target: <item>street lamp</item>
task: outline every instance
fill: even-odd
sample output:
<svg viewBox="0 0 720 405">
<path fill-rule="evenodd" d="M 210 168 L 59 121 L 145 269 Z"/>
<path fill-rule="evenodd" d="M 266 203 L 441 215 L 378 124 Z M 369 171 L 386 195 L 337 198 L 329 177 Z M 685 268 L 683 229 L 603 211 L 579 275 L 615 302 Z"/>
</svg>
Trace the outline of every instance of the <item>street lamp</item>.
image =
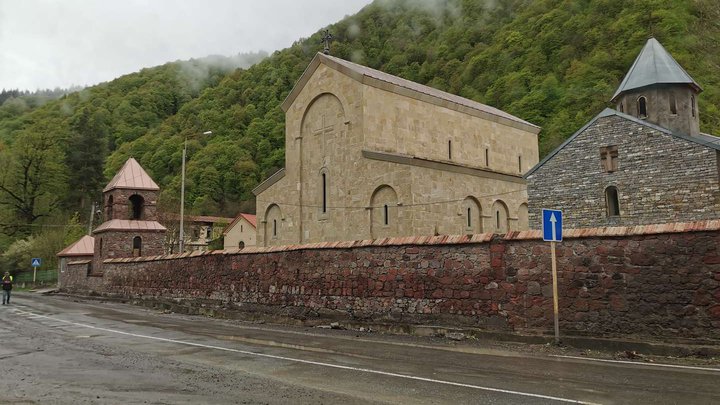
<svg viewBox="0 0 720 405">
<path fill-rule="evenodd" d="M 179 237 L 179 253 L 184 253 L 184 205 L 185 183 L 185 169 L 187 146 L 187 135 L 184 141 L 184 146 L 182 155 L 181 182 L 181 201 L 180 214 Z M 201 134 L 204 135 L 211 135 L 213 131 L 206 131 Z"/>
</svg>

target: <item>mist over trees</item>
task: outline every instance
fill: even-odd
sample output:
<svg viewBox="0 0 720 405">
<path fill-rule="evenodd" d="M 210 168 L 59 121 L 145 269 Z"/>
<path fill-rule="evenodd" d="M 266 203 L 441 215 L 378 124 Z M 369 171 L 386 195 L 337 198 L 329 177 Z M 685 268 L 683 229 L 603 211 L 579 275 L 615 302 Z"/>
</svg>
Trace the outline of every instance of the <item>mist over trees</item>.
<svg viewBox="0 0 720 405">
<path fill-rule="evenodd" d="M 28 95 L 13 94 L 0 101 L 0 165 L 7 168 L 0 177 L 0 252 L 5 251 L 14 241 L 40 237 L 49 224 L 69 224 L 71 216 L 76 218 L 74 228 L 87 221 L 90 203 L 100 200 L 100 190 L 129 157 L 135 157 L 162 188 L 160 202 L 164 210 L 179 212 L 180 172 L 183 140 L 188 139 L 186 207 L 191 214 L 233 216 L 239 211 L 254 211 L 252 188 L 284 165 L 284 115 L 279 106 L 316 52 L 322 51 L 320 26 L 317 33 L 269 56 L 261 53 L 226 58 L 217 56 L 170 63 L 146 69 L 39 104 L 21 100 Z M 330 47 L 333 55 L 497 107 L 543 127 L 540 137 L 541 154 L 545 155 L 604 108 L 647 38 L 655 35 L 705 90 L 699 98 L 703 132 L 720 134 L 720 25 L 720 6 L 715 0 L 606 0 L 586 1 L 562 0 L 439 0 L 435 1 L 379 0 L 328 28 L 335 38 Z M 35 191 L 17 194 L 25 185 L 23 169 L 30 159 L 38 167 L 27 174 L 27 182 Z"/>
</svg>

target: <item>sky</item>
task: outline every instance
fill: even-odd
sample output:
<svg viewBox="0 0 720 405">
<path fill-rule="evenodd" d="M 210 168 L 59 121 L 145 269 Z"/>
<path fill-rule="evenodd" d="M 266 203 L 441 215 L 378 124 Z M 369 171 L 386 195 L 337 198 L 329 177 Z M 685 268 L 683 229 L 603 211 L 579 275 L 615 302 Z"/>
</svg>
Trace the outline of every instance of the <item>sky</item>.
<svg viewBox="0 0 720 405">
<path fill-rule="evenodd" d="M 26 90 L 89 85 L 111 80 L 122 75 L 171 61 L 203 57 L 212 54 L 230 56 L 245 52 L 272 51 L 289 47 L 295 40 L 308 37 L 322 28 L 358 11 L 372 0 L 97 0 L 0 0 L 0 89 L 21 89 Z"/>
</svg>

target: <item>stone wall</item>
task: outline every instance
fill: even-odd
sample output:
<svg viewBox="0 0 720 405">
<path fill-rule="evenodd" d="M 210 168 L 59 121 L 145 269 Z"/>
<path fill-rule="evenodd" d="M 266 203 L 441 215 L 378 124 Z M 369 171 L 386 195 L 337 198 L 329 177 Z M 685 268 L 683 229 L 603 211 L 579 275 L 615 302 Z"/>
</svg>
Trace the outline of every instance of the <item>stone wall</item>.
<svg viewBox="0 0 720 405">
<path fill-rule="evenodd" d="M 470 326 L 511 331 L 550 333 L 553 323 L 549 248 L 536 231 L 511 232 L 504 237 L 490 235 L 418 237 L 264 248 L 247 248 L 240 253 L 217 252 L 107 260 L 101 285 L 78 284 L 81 289 L 125 297 L 196 302 L 242 310 L 281 312 L 303 317 L 320 315 L 341 318 L 377 321 Z M 561 328 L 565 333 L 577 335 L 720 339 L 720 220 L 696 223 L 573 231 L 557 247 Z"/>
<path fill-rule="evenodd" d="M 533 173 L 527 176 L 531 229 L 541 229 L 541 208 L 562 209 L 564 213 L 564 227 L 571 228 L 649 224 L 713 219 L 720 217 L 720 183 L 718 165 L 719 154 L 714 149 L 669 134 L 651 126 L 616 115 L 599 118 Z M 618 145 L 618 170 L 611 173 L 605 172 L 601 164 L 600 149 L 612 145 Z M 610 186 L 617 187 L 620 211 L 620 216 L 608 216 L 604 191 Z"/>
</svg>

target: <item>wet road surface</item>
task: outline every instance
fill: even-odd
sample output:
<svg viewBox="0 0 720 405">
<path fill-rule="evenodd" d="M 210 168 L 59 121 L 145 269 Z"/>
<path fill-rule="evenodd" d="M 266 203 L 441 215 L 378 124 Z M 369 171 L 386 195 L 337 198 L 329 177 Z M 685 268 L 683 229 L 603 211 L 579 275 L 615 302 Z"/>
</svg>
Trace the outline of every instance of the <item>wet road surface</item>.
<svg viewBox="0 0 720 405">
<path fill-rule="evenodd" d="M 720 369 L 711 366 L 681 367 L 594 361 L 582 358 L 565 358 L 494 346 L 454 344 L 424 339 L 342 331 L 271 326 L 164 313 L 124 304 L 87 301 L 27 294 L 14 294 L 12 305 L 0 307 L 0 403 L 119 404 L 340 404 L 528 404 L 596 403 L 607 404 L 720 404 Z"/>
</svg>

